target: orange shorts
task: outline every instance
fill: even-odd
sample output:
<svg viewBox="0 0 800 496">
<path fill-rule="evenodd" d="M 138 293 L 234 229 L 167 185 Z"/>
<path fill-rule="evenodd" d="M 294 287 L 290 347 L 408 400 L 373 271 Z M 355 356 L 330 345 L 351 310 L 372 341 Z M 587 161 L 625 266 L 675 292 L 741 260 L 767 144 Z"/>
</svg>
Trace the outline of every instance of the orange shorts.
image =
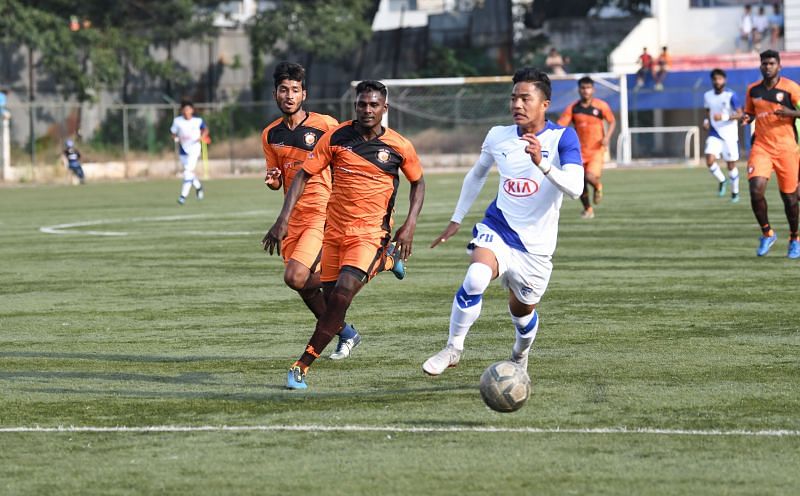
<svg viewBox="0 0 800 496">
<path fill-rule="evenodd" d="M 364 234 L 345 234 L 329 226 L 325 232 L 320 263 L 321 269 L 321 282 L 332 282 L 338 279 L 342 267 L 347 266 L 355 267 L 365 272 L 371 279 L 380 269 L 380 262 L 383 249 L 389 244 L 389 235 L 384 231 L 372 235 Z"/>
<path fill-rule="evenodd" d="M 799 170 L 798 163 L 800 159 L 800 155 L 796 148 L 787 150 L 782 153 L 771 152 L 760 146 L 753 146 L 749 157 L 747 170 L 748 176 L 748 180 L 754 177 L 761 177 L 769 179 L 774 169 L 778 182 L 779 190 L 784 193 L 792 193 L 797 191 L 798 185 Z"/>
<path fill-rule="evenodd" d="M 311 270 L 315 270 L 318 266 L 317 262 L 322 248 L 325 220 L 324 216 L 316 218 L 305 217 L 296 219 L 292 216 L 289 221 L 287 236 L 281 241 L 281 253 L 286 264 L 290 259 L 298 262 Z"/>
<path fill-rule="evenodd" d="M 585 172 L 590 173 L 599 178 L 602 174 L 604 163 L 605 153 L 605 149 L 601 149 L 587 154 L 584 158 L 584 168 Z"/>
</svg>

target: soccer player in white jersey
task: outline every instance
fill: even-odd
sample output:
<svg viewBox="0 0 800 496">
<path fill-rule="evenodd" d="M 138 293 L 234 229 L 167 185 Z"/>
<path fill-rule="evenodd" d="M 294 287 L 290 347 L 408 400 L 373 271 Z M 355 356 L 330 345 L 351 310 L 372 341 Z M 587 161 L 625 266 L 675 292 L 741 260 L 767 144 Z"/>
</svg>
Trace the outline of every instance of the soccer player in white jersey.
<svg viewBox="0 0 800 496">
<path fill-rule="evenodd" d="M 181 101 L 181 115 L 174 118 L 170 131 L 175 141 L 179 146 L 179 156 L 183 169 L 183 181 L 178 203 L 183 205 L 193 185 L 196 191 L 197 200 L 202 200 L 204 196 L 203 187 L 195 172 L 196 166 L 202 150 L 201 140 L 208 140 L 208 129 L 203 119 L 194 115 L 194 108 L 192 103 L 188 101 Z"/>
<path fill-rule="evenodd" d="M 726 179 L 716 161 L 720 157 L 727 163 L 728 175 L 731 191 L 731 202 L 735 203 L 739 202 L 739 174 L 735 163 L 739 158 L 738 127 L 737 122 L 742 115 L 742 105 L 734 92 L 726 87 L 726 74 L 722 69 L 716 68 L 709 73 L 713 88 L 704 93 L 704 106 L 706 110 L 706 117 L 703 122 L 703 127 L 709 131 L 705 146 L 706 161 L 710 172 L 718 182 L 718 196 L 723 197 L 726 191 Z"/>
<path fill-rule="evenodd" d="M 552 268 L 551 258 L 556 246 L 560 205 L 565 194 L 576 200 L 584 189 L 584 173 L 578 138 L 574 128 L 566 128 L 545 120 L 545 114 L 550 104 L 551 87 L 548 75 L 536 69 L 523 67 L 514 74 L 510 105 L 514 125 L 492 127 L 485 138 L 479 159 L 465 177 L 459 199 L 449 225 L 432 244 L 432 248 L 456 234 L 464 217 L 479 194 L 493 164 L 497 164 L 500 180 L 497 197 L 486 210 L 484 219 L 473 228 L 473 238 L 467 247 L 472 257 L 464 281 L 455 296 L 452 306 L 448 341 L 445 348 L 425 361 L 422 368 L 428 375 L 438 375 L 459 363 L 468 331 L 480 314 L 483 294 L 492 280 L 498 278 L 509 291 L 509 310 L 516 332 L 511 358 L 526 370 L 529 351 L 537 333 L 539 322 L 536 306 L 547 288 Z"/>
</svg>

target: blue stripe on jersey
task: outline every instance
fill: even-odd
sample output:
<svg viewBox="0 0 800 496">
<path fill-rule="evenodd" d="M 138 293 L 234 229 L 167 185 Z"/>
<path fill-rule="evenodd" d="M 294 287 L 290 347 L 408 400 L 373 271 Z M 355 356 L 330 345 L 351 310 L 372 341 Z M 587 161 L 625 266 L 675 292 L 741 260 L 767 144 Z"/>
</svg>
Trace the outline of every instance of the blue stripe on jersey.
<svg viewBox="0 0 800 496">
<path fill-rule="evenodd" d="M 485 216 L 481 222 L 500 235 L 500 236 L 507 245 L 523 252 L 527 251 L 518 233 L 510 227 L 502 212 L 497 206 L 497 198 L 488 207 L 485 212 Z M 473 236 L 477 235 L 477 230 L 473 228 Z"/>
<path fill-rule="evenodd" d="M 558 147 L 560 165 L 571 164 L 576 164 L 581 165 L 583 162 L 580 150 L 580 145 L 577 134 L 572 126 L 564 129 L 564 131 L 559 140 Z"/>
<path fill-rule="evenodd" d="M 722 139 L 717 130 L 712 126 L 710 126 L 709 129 L 709 136 L 711 137 L 715 137 L 721 139 Z"/>
<path fill-rule="evenodd" d="M 188 154 L 180 144 L 179 145 L 179 155 L 188 155 Z"/>
<path fill-rule="evenodd" d="M 203 130 L 204 129 L 207 127 L 204 120 L 201 118 L 200 117 L 201 123 L 199 129 Z"/>
<path fill-rule="evenodd" d="M 730 104 L 732 109 L 734 110 L 738 109 L 742 107 L 741 103 L 738 98 L 735 92 L 728 90 L 731 94 L 730 99 Z"/>
<path fill-rule="evenodd" d="M 460 308 L 465 309 L 476 305 L 481 302 L 482 298 L 482 294 L 469 295 L 466 291 L 462 285 L 456 295 L 456 302 Z"/>
</svg>

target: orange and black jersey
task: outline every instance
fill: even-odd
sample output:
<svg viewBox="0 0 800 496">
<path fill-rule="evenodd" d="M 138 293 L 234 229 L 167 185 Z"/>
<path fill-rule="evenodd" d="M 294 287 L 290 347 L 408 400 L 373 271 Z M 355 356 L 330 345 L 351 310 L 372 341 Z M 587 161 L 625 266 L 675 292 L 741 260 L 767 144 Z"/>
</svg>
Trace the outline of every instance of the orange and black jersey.
<svg viewBox="0 0 800 496">
<path fill-rule="evenodd" d="M 615 117 L 609 105 L 601 99 L 593 98 L 591 103 L 587 106 L 582 105 L 580 99 L 568 105 L 556 123 L 565 127 L 573 123 L 579 139 L 582 155 L 586 156 L 603 149 L 603 140 L 605 133 L 603 121 L 610 123 L 615 123 Z"/>
<path fill-rule="evenodd" d="M 281 171 L 283 180 L 284 194 L 289 189 L 296 174 L 301 168 L 310 151 L 312 151 L 325 132 L 337 126 L 338 122 L 330 116 L 309 112 L 304 120 L 292 130 L 288 127 L 282 118 L 277 119 L 266 127 L 262 133 L 262 146 L 267 168 L 278 167 Z M 301 197 L 294 209 L 300 213 L 309 213 L 314 211 L 324 213 L 331 191 L 331 176 L 329 170 L 310 178 Z"/>
<path fill-rule="evenodd" d="M 332 194 L 328 204 L 327 217 L 328 225 L 346 234 L 357 234 L 372 235 L 391 230 L 393 209 L 401 170 L 410 182 L 418 181 L 423 173 L 416 151 L 410 141 L 391 129 L 385 129 L 382 134 L 367 141 L 354 126 L 354 121 L 346 121 L 323 136 L 303 167 L 309 174 L 319 174 L 332 165 L 334 178 Z"/>
<path fill-rule="evenodd" d="M 774 114 L 775 110 L 782 107 L 792 110 L 796 110 L 800 101 L 800 85 L 785 77 L 780 77 L 776 85 L 770 89 L 765 86 L 763 80 L 750 85 L 747 89 L 744 112 L 754 117 L 755 131 L 752 144 L 764 147 L 777 155 L 781 155 L 781 150 L 796 150 L 797 136 L 794 117 L 783 117 Z"/>
</svg>

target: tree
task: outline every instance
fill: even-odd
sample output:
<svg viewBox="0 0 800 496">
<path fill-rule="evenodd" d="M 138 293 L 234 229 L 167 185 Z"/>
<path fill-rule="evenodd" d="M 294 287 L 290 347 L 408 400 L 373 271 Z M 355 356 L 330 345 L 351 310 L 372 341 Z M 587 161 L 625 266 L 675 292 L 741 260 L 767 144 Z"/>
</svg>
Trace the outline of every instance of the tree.
<svg viewBox="0 0 800 496">
<path fill-rule="evenodd" d="M 122 83 L 123 100 L 127 99 L 128 76 L 133 72 L 170 81 L 181 78 L 184 73 L 169 57 L 164 61 L 155 60 L 150 52 L 152 46 L 166 46 L 169 54 L 171 45 L 180 39 L 200 38 L 214 32 L 210 8 L 221 2 L 210 0 L 134 0 L 123 2 L 110 2 L 98 0 L 84 0 L 77 2 L 66 0 L 41 0 L 35 1 L 3 0 L 0 4 L 0 32 L 4 33 L 6 39 L 35 50 L 40 54 L 39 66 L 59 83 L 59 88 L 65 98 L 74 96 L 81 102 L 91 100 L 100 89 Z"/>
<path fill-rule="evenodd" d="M 306 0 L 302 2 L 284 1 L 279 3 L 276 9 L 259 13 L 248 26 L 251 45 L 251 62 L 253 73 L 252 87 L 254 100 L 261 99 L 265 89 L 265 80 L 263 59 L 264 55 L 286 56 L 290 52 L 305 55 L 305 65 L 308 70 L 316 57 L 332 61 L 341 61 L 350 57 L 357 46 L 368 39 L 371 33 L 371 27 L 368 21 L 372 16 L 368 14 L 374 9 L 374 2 L 370 0 Z"/>
</svg>

